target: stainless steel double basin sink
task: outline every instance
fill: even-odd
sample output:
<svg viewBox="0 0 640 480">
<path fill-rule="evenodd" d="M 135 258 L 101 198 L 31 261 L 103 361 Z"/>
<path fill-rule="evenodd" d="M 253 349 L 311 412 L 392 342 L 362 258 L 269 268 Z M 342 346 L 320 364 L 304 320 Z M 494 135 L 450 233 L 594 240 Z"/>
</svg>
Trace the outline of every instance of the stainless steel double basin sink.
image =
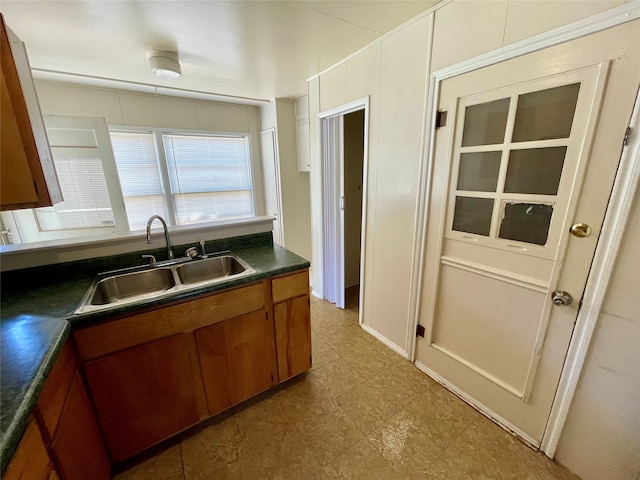
<svg viewBox="0 0 640 480">
<path fill-rule="evenodd" d="M 139 271 L 123 271 L 100 275 L 88 290 L 75 314 L 81 314 L 110 309 L 145 300 L 168 296 L 179 292 L 252 274 L 256 271 L 241 259 L 230 253 L 202 259 L 195 259 L 183 263 L 179 262 L 172 264 L 161 264 L 155 267 Z"/>
</svg>

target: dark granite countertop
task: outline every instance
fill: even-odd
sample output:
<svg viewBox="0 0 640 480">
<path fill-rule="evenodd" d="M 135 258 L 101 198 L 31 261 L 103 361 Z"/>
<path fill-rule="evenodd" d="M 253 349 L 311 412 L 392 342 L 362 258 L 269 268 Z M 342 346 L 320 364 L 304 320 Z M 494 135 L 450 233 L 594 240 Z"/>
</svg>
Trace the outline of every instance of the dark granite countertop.
<svg viewBox="0 0 640 480">
<path fill-rule="evenodd" d="M 269 234 L 259 234 L 207 242 L 207 252 L 230 250 L 254 268 L 255 274 L 179 292 L 170 297 L 146 300 L 111 310 L 74 315 L 80 301 L 98 273 L 141 264 L 140 253 L 153 253 L 160 259 L 165 255 L 162 249 L 117 256 L 2 273 L 1 323 L 0 382 L 0 465 L 3 473 L 26 427 L 31 410 L 64 342 L 71 330 L 107 321 L 115 317 L 196 297 L 205 294 L 257 281 L 269 277 L 309 267 L 308 261 L 273 243 Z M 174 249 L 179 253 L 184 246 L 179 246 Z"/>
</svg>

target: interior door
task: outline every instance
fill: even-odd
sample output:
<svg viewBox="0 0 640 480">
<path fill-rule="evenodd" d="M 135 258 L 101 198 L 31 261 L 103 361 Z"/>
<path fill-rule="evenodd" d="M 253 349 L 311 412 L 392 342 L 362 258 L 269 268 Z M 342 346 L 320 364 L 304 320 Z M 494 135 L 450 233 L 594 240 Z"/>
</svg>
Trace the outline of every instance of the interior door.
<svg viewBox="0 0 640 480">
<path fill-rule="evenodd" d="M 323 238 L 324 297 L 339 308 L 345 309 L 345 273 L 344 210 L 344 114 L 339 114 L 321 119 L 321 129 L 323 192 Z"/>
<path fill-rule="evenodd" d="M 416 364 L 534 446 L 540 445 L 573 329 L 622 148 L 622 140 L 629 121 L 640 78 L 639 20 L 618 27 L 442 81 L 440 86 L 439 109 L 448 112 L 448 124 L 437 131 L 428 227 L 420 322 L 427 330 L 416 346 Z"/>
</svg>

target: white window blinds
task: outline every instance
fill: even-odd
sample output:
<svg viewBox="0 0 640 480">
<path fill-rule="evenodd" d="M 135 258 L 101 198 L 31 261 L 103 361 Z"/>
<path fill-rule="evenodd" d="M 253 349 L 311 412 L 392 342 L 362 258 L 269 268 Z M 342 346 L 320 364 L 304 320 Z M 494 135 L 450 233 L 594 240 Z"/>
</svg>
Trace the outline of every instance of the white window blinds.
<svg viewBox="0 0 640 480">
<path fill-rule="evenodd" d="M 154 137 L 153 132 L 133 132 L 111 131 L 110 134 L 121 187 L 124 199 L 130 231 L 145 229 L 149 217 L 157 214 L 167 219 L 164 196 Z"/>
<path fill-rule="evenodd" d="M 163 134 L 163 143 L 167 162 L 170 185 L 175 206 L 176 221 L 178 225 L 192 224 L 226 218 L 254 216 L 253 206 L 250 163 L 247 137 L 229 137 Z"/>
<path fill-rule="evenodd" d="M 114 226 L 114 218 L 102 164 L 102 160 L 98 158 L 62 158 L 54 155 L 54 162 L 63 195 L 64 201 L 53 206 L 35 209 L 35 213 L 40 231 L 49 231 L 71 229 L 79 229 Z"/>
</svg>

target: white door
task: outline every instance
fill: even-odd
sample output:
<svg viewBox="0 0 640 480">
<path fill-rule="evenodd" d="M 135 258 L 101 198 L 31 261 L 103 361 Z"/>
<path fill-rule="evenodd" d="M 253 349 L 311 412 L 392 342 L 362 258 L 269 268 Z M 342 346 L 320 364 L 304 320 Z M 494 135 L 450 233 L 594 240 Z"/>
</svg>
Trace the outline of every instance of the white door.
<svg viewBox="0 0 640 480">
<path fill-rule="evenodd" d="M 340 114 L 321 119 L 322 169 L 323 183 L 323 237 L 324 296 L 327 301 L 335 303 L 338 308 L 345 309 L 345 268 L 344 243 L 344 115 Z"/>
<path fill-rule="evenodd" d="M 265 193 L 265 205 L 267 215 L 274 216 L 273 229 L 273 241 L 278 244 L 284 246 L 284 238 L 282 220 L 281 193 L 280 182 L 279 162 L 275 136 L 275 129 L 271 128 L 260 133 L 260 141 Z"/>
<path fill-rule="evenodd" d="M 573 329 L 622 148 L 622 140 L 629 121 L 640 78 L 639 20 L 599 33 L 445 80 L 440 85 L 439 110 L 448 111 L 447 125 L 437 130 L 425 260 L 425 280 L 422 294 L 420 322 L 426 329 L 424 338 L 417 338 L 416 363 L 465 399 L 479 407 L 534 446 L 540 445 Z M 582 238 L 570 233 L 572 224 L 588 224 L 592 231 Z M 587 227 L 575 227 L 579 236 Z"/>
</svg>

